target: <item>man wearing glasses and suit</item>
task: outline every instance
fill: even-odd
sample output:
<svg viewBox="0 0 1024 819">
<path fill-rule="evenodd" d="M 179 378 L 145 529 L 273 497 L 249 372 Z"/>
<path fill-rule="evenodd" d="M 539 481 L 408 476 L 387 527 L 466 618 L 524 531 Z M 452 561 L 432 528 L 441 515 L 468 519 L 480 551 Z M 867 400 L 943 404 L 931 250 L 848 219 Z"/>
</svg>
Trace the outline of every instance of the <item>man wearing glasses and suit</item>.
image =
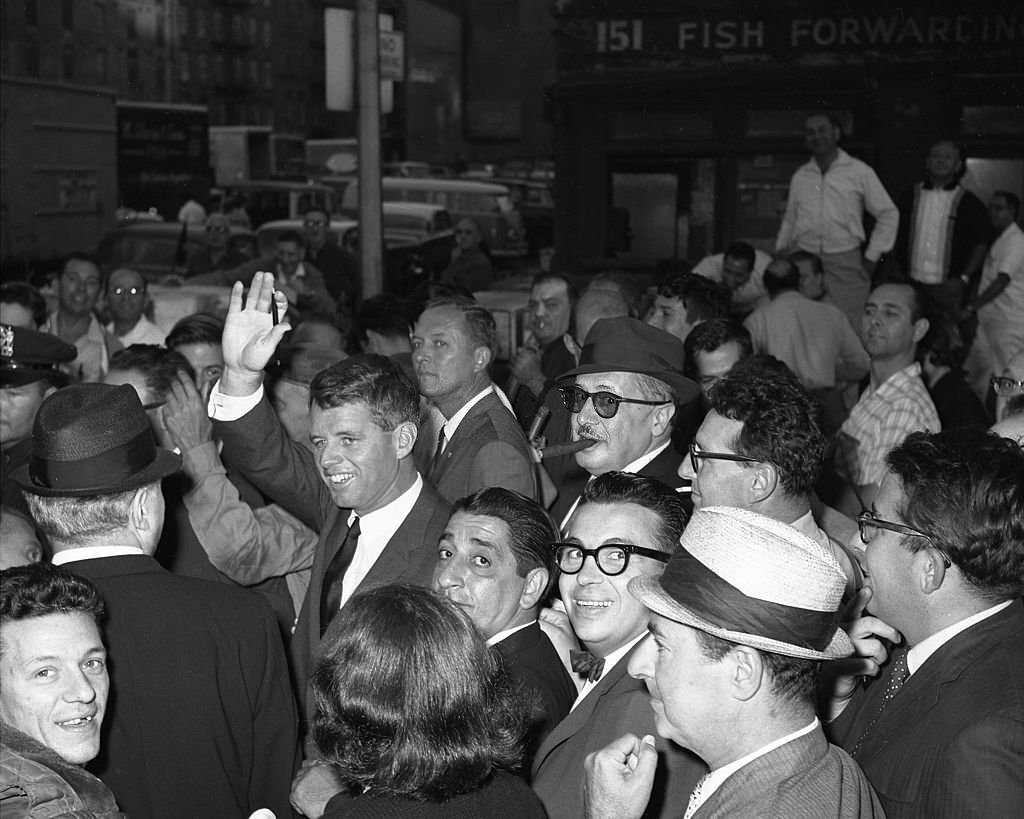
<svg viewBox="0 0 1024 819">
<path fill-rule="evenodd" d="M 627 674 L 629 659 L 647 632 L 647 609 L 626 591 L 631 578 L 660 575 L 682 534 L 688 515 L 680 495 L 659 481 L 623 472 L 608 472 L 589 482 L 563 533 L 564 541 L 554 545 L 559 575 L 558 588 L 572 627 L 587 651 L 572 652 L 572 665 L 585 681 L 571 711 L 544 740 L 533 762 L 532 783 L 550 817 L 581 819 L 584 815 L 584 758 L 626 733 L 655 734 L 655 721 L 643 683 Z M 695 755 L 662 741 L 648 816 L 676 816 L 706 767 Z"/>
<path fill-rule="evenodd" d="M 559 377 L 559 389 L 563 402 L 571 414 L 571 441 L 592 442 L 574 455 L 578 465 L 595 477 L 611 471 L 630 472 L 654 478 L 676 489 L 686 483 L 676 474 L 682 456 L 671 447 L 671 436 L 677 409 L 695 399 L 699 393 L 698 385 L 683 375 L 684 344 L 673 335 L 628 316 L 597 320 L 588 334 L 577 367 Z M 551 511 L 554 518 L 564 527 L 577 503 L 578 498 L 561 494 Z"/>
<path fill-rule="evenodd" d="M 1024 452 L 1013 442 L 971 427 L 933 434 L 915 432 L 887 455 L 887 470 L 871 509 L 858 517 L 866 580 L 857 607 L 867 610 L 847 628 L 861 661 L 857 676 L 838 677 L 833 692 L 831 734 L 863 768 L 891 819 L 1016 816 L 1024 803 L 1024 604 Z M 880 677 L 868 687 L 860 684 L 874 676 Z"/>
</svg>

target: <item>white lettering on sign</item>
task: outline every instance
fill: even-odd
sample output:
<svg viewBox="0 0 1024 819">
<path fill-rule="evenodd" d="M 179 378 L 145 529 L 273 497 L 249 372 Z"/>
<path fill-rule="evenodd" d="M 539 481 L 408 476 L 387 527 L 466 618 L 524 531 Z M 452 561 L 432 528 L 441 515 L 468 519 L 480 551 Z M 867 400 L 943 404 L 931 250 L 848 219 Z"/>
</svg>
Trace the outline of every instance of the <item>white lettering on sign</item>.
<svg viewBox="0 0 1024 819">
<path fill-rule="evenodd" d="M 727 50 L 737 48 L 748 49 L 765 47 L 765 24 L 763 20 L 751 21 L 722 20 L 723 21 L 687 21 L 679 24 L 678 41 L 679 50 L 686 51 L 688 46 L 709 49 Z"/>
<path fill-rule="evenodd" d="M 953 42 L 965 44 L 976 42 L 1006 43 L 1019 42 L 1024 35 L 1017 17 L 1002 15 L 991 17 L 974 18 L 964 15 L 953 17 L 930 16 L 925 18 L 875 17 L 800 18 L 790 21 L 789 45 L 794 48 L 820 47 L 933 46 Z M 721 47 L 711 43 L 709 47 Z"/>
<path fill-rule="evenodd" d="M 597 21 L 597 52 L 617 52 L 643 50 L 643 21 L 639 19 L 632 20 L 619 20 Z"/>
</svg>

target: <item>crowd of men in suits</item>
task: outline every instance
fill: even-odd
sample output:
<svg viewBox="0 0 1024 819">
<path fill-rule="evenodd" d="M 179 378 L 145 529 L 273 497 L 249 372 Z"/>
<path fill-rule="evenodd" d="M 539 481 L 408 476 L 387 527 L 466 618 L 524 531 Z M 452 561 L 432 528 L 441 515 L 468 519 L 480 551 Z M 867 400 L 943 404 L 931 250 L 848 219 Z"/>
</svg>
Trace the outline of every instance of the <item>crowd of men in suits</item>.
<svg viewBox="0 0 1024 819">
<path fill-rule="evenodd" d="M 360 309 L 361 352 L 346 357 L 313 318 L 301 323 L 269 272 L 233 289 L 226 320 L 192 316 L 160 347 L 134 344 L 105 358 L 103 382 L 73 383 L 64 370 L 79 351 L 54 335 L 0 324 L 5 534 L 0 617 L 0 811 L 131 817 L 322 815 L 344 786 L 337 770 L 321 760 L 309 729 L 317 708 L 309 679 L 354 595 L 398 582 L 432 588 L 465 613 L 533 704 L 520 769 L 551 817 L 1011 817 L 1024 807 L 1024 465 L 1014 357 L 994 380 L 1001 426 L 945 423 L 930 392 L 958 363 L 934 334 L 929 290 L 911 278 L 884 279 L 864 289 L 857 348 L 842 340 L 794 345 L 780 301 L 814 301 L 825 269 L 843 277 L 864 261 L 840 247 L 825 261 L 803 251 L 767 262 L 759 278 L 780 315 L 736 317 L 734 295 L 748 287 L 757 255 L 735 247 L 709 262 L 721 278 L 674 272 L 660 285 L 644 321 L 628 282 L 615 275 L 595 275 L 581 294 L 565 276 L 540 274 L 528 297 L 531 338 L 514 356 L 506 389 L 491 381 L 498 340 L 494 317 L 472 297 L 441 294 L 405 324 L 395 301 L 369 299 Z M 845 333 L 839 308 L 821 313 Z M 851 395 L 848 382 L 864 378 L 864 393 Z"/>
</svg>

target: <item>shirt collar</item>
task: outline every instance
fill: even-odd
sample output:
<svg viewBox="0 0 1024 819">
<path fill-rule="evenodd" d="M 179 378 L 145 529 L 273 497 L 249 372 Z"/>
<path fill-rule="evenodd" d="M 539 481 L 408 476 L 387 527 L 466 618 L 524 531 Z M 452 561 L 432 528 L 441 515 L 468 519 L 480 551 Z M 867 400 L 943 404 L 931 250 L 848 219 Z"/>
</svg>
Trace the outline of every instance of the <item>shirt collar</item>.
<svg viewBox="0 0 1024 819">
<path fill-rule="evenodd" d="M 350 527 L 358 516 L 360 524 L 360 533 L 366 533 L 368 526 L 371 531 L 375 528 L 386 525 L 390 525 L 397 521 L 403 521 L 408 515 L 418 498 L 423 486 L 423 478 L 417 473 L 413 484 L 399 496 L 383 506 L 364 515 L 357 515 L 353 509 L 348 516 L 348 523 Z"/>
<path fill-rule="evenodd" d="M 518 626 L 501 631 L 494 635 L 486 641 L 488 646 L 493 646 L 501 642 L 512 635 L 537 623 L 536 619 Z"/>
<path fill-rule="evenodd" d="M 458 427 L 468 414 L 473 407 L 494 391 L 493 385 L 489 385 L 478 393 L 468 401 L 449 419 L 447 419 L 443 426 L 446 441 L 450 441 L 454 435 Z"/>
<path fill-rule="evenodd" d="M 648 465 L 664 451 L 667 449 L 671 442 L 670 438 L 659 446 L 636 459 L 625 466 L 621 471 L 631 473 L 638 473 Z"/>
<path fill-rule="evenodd" d="M 114 545 L 112 546 L 99 546 L 79 547 L 63 550 L 55 553 L 50 562 L 54 565 L 62 565 L 70 562 L 84 560 L 116 556 L 131 555 L 146 555 L 140 547 L 123 545 Z"/>
</svg>

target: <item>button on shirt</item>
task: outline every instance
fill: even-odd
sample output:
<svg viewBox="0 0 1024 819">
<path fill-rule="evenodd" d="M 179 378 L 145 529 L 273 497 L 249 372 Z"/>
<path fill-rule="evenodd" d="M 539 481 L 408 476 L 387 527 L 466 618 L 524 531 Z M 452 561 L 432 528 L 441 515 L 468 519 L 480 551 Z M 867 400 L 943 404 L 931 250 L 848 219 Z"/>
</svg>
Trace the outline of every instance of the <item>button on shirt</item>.
<svg viewBox="0 0 1024 819">
<path fill-rule="evenodd" d="M 823 174 L 814 158 L 799 168 L 791 179 L 786 210 L 776 244 L 777 250 L 784 251 L 795 245 L 807 252 L 831 254 L 847 252 L 860 247 L 865 241 L 862 219 L 865 211 L 875 217 L 876 223 L 864 255 L 873 262 L 894 246 L 899 220 L 899 212 L 874 171 L 865 163 L 839 149 L 837 157 Z"/>
<path fill-rule="evenodd" d="M 953 224 L 951 218 L 957 199 L 958 190 L 932 189 L 922 189 L 919 194 L 913 229 L 913 244 L 910 254 L 910 274 L 913 279 L 930 284 L 942 283 L 948 266 L 947 259 L 951 241 Z"/>
<path fill-rule="evenodd" d="M 856 485 L 879 484 L 886 472 L 885 459 L 889 451 L 898 444 L 911 432 L 922 430 L 932 432 L 940 431 L 941 427 L 934 405 L 920 376 L 921 366 L 916 362 L 895 373 L 875 389 L 868 386 L 842 426 L 838 438 L 837 469 Z"/>
</svg>

